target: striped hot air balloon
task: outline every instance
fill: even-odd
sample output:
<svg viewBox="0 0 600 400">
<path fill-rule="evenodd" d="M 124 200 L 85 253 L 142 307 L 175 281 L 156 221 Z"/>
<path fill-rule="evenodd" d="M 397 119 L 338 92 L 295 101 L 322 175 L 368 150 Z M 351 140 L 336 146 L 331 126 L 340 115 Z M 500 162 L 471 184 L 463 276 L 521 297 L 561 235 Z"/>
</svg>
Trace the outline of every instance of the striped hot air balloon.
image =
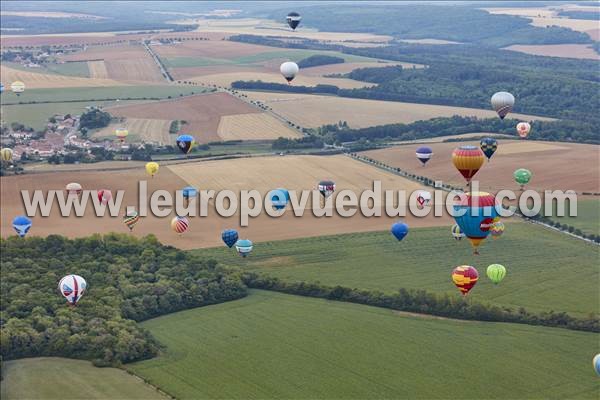
<svg viewBox="0 0 600 400">
<path fill-rule="evenodd" d="M 8 162 L 12 162 L 13 158 L 13 150 L 10 148 L 2 148 L 0 151 L 0 159 L 3 161 Z"/>
<path fill-rule="evenodd" d="M 471 266 L 463 265 L 455 268 L 452 273 L 452 280 L 457 287 L 461 292 L 463 296 L 466 296 L 470 290 L 474 287 L 478 280 L 479 275 L 477 270 Z"/>
<path fill-rule="evenodd" d="M 464 145 L 466 146 L 461 146 L 453 151 L 452 160 L 454 166 L 458 170 L 468 183 L 469 183 L 474 176 L 480 169 L 484 162 L 484 155 L 480 148 L 470 145 Z"/>
<path fill-rule="evenodd" d="M 129 228 L 130 232 L 133 230 L 134 226 L 138 223 L 140 218 L 136 210 L 127 212 L 123 219 L 124 224 Z"/>
<path fill-rule="evenodd" d="M 424 146 L 417 148 L 415 155 L 416 154 L 417 159 L 421 162 L 423 166 L 430 160 L 433 154 L 432 148 Z"/>
<path fill-rule="evenodd" d="M 504 223 L 498 220 L 496 221 L 495 221 L 490 229 L 490 233 L 493 239 L 497 239 L 504 233 L 505 227 Z"/>
<path fill-rule="evenodd" d="M 295 30 L 298 25 L 299 25 L 302 18 L 299 13 L 295 12 L 291 12 L 287 15 L 286 20 L 288 24 L 292 30 Z"/>
<path fill-rule="evenodd" d="M 319 192 L 320 192 L 324 199 L 326 199 L 332 195 L 335 191 L 336 186 L 334 182 L 330 180 L 324 180 L 319 182 L 318 187 Z"/>
<path fill-rule="evenodd" d="M 187 230 L 189 226 L 189 222 L 187 218 L 185 217 L 175 216 L 171 221 L 171 226 L 172 230 L 180 235 L 187 231 Z"/>
<path fill-rule="evenodd" d="M 495 219 L 498 215 L 496 208 L 496 200 L 494 196 L 485 192 L 476 192 L 465 194 L 462 198 L 453 208 L 455 220 L 460 229 L 470 241 L 474 249 L 473 254 L 479 254 L 478 249 L 482 241 L 489 235 Z"/>
<path fill-rule="evenodd" d="M 66 299 L 69 304 L 75 306 L 84 294 L 87 287 L 87 283 L 81 276 L 72 274 L 73 275 L 68 275 L 62 278 L 58 284 L 58 288 L 60 292 Z"/>
<path fill-rule="evenodd" d="M 452 236 L 453 236 L 455 240 L 460 241 L 465 235 L 461 230 L 458 224 L 454 224 L 451 229 Z"/>
<path fill-rule="evenodd" d="M 240 256 L 244 257 L 244 258 L 248 256 L 253 249 L 253 245 L 252 241 L 245 239 L 241 239 L 236 242 L 235 246 L 237 251 Z"/>
<path fill-rule="evenodd" d="M 493 138 L 487 137 L 480 140 L 480 147 L 486 157 L 487 157 L 488 161 L 489 161 L 497 149 L 497 140 Z"/>
<path fill-rule="evenodd" d="M 487 267 L 486 273 L 488 277 L 494 284 L 498 284 L 499 283 L 503 280 L 506 275 L 506 269 L 503 265 L 499 264 L 492 264 Z"/>
<path fill-rule="evenodd" d="M 503 120 L 507 114 L 512 111 L 515 102 L 515 98 L 511 93 L 507 92 L 497 92 L 492 96 L 491 101 L 492 108 L 497 112 L 498 116 Z"/>
</svg>

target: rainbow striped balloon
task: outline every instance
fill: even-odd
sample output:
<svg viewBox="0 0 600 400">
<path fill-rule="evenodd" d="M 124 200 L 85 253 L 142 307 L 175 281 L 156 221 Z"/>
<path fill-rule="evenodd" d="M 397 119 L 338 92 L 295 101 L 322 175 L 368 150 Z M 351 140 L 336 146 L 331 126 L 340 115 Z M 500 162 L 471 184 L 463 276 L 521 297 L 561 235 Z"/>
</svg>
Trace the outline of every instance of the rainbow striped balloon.
<svg viewBox="0 0 600 400">
<path fill-rule="evenodd" d="M 189 226 L 189 222 L 187 218 L 186 217 L 182 217 L 176 216 L 171 221 L 171 228 L 177 233 L 181 235 L 182 233 L 186 232 Z"/>
<path fill-rule="evenodd" d="M 140 218 L 137 212 L 135 211 L 130 211 L 123 217 L 123 221 L 125 225 L 129 228 L 130 231 L 132 231 L 134 226 L 136 225 Z"/>
</svg>

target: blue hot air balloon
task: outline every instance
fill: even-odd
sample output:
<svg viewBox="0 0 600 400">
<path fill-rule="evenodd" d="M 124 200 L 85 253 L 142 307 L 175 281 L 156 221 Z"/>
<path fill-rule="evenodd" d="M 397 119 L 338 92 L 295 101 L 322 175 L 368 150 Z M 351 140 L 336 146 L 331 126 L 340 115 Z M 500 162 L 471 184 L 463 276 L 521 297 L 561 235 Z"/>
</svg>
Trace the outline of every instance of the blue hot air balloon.
<svg viewBox="0 0 600 400">
<path fill-rule="evenodd" d="M 474 250 L 474 254 L 478 254 L 478 248 L 482 242 L 489 235 L 494 224 L 494 220 L 498 215 L 496 208 L 496 201 L 495 196 L 484 192 L 476 192 L 465 195 L 461 201 L 454 205 L 455 220 L 460 229 L 472 244 Z"/>
<path fill-rule="evenodd" d="M 185 199 L 189 199 L 197 196 L 197 189 L 191 186 L 186 186 L 188 187 L 184 187 L 182 191 L 183 196 Z"/>
<path fill-rule="evenodd" d="M 480 140 L 480 147 L 483 152 L 489 161 L 494 153 L 496 152 L 497 148 L 497 140 L 493 138 L 489 137 L 487 137 Z"/>
<path fill-rule="evenodd" d="M 270 191 L 268 196 L 275 210 L 279 210 L 284 209 L 289 201 L 290 197 L 288 190 L 281 188 Z"/>
<path fill-rule="evenodd" d="M 232 229 L 227 229 L 229 230 L 224 230 L 222 233 L 222 239 L 226 245 L 230 248 L 234 246 L 238 240 L 239 235 L 237 231 Z"/>
<path fill-rule="evenodd" d="M 190 135 L 185 134 L 177 137 L 176 140 L 177 147 L 185 154 L 189 154 L 192 149 L 195 143 L 195 141 L 194 137 Z"/>
<path fill-rule="evenodd" d="M 25 216 L 17 216 L 13 221 L 13 227 L 17 233 L 20 237 L 24 237 L 28 232 L 32 225 L 32 223 L 30 219 Z"/>
<path fill-rule="evenodd" d="M 252 251 L 253 247 L 253 245 L 251 241 L 246 239 L 241 239 L 236 242 L 235 246 L 237 251 L 241 256 L 245 258 Z"/>
<path fill-rule="evenodd" d="M 407 234 L 408 234 L 409 228 L 407 224 L 402 222 L 397 222 L 392 225 L 391 232 L 397 240 L 402 241 Z"/>
<path fill-rule="evenodd" d="M 4 84 L 0 82 L 0 94 L 4 92 Z"/>
<path fill-rule="evenodd" d="M 429 161 L 433 154 L 432 150 L 430 147 L 422 146 L 424 147 L 419 147 L 416 151 L 416 155 L 417 159 L 421 162 L 423 166 Z"/>
</svg>

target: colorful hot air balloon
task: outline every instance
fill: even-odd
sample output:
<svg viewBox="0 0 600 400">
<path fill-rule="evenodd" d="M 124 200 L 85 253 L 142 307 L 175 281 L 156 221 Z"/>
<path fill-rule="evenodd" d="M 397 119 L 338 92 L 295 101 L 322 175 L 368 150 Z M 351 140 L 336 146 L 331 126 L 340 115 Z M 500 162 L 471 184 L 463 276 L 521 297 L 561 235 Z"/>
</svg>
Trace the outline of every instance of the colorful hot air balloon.
<svg viewBox="0 0 600 400">
<path fill-rule="evenodd" d="M 336 187 L 334 182 L 329 180 L 322 180 L 324 181 L 320 181 L 318 185 L 318 189 L 322 196 L 326 199 L 331 196 L 334 192 Z"/>
<path fill-rule="evenodd" d="M 521 190 L 523 190 L 525 185 L 528 184 L 531 179 L 532 175 L 532 174 L 529 170 L 522 168 L 520 168 L 514 171 L 513 175 L 515 180 L 520 186 Z"/>
<path fill-rule="evenodd" d="M 128 135 L 128 130 L 124 128 L 117 128 L 115 131 L 115 135 L 120 142 L 123 143 Z"/>
<path fill-rule="evenodd" d="M 237 251 L 241 256 L 245 258 L 253 249 L 253 245 L 251 241 L 246 239 L 241 239 L 236 242 L 235 246 Z"/>
<path fill-rule="evenodd" d="M 494 284 L 498 284 L 499 283 L 503 280 L 506 275 L 506 269 L 503 265 L 497 264 L 492 264 L 487 267 L 486 273 L 488 277 Z"/>
<path fill-rule="evenodd" d="M 155 162 L 148 162 L 145 167 L 147 174 L 151 176 L 152 178 L 158 172 L 159 168 L 159 164 Z"/>
<path fill-rule="evenodd" d="M 454 283 L 461 292 L 463 296 L 466 296 L 470 290 L 474 287 L 478 280 L 478 272 L 475 268 L 471 266 L 463 265 L 455 268 L 452 273 L 452 279 Z"/>
<path fill-rule="evenodd" d="M 484 192 L 478 192 L 474 193 L 469 193 L 465 194 L 459 203 L 454 205 L 454 218 L 460 229 L 470 241 L 474 249 L 473 253 L 478 255 L 478 248 L 483 240 L 489 235 L 495 219 L 498 215 L 496 208 L 496 200 L 494 196 Z"/>
<path fill-rule="evenodd" d="M 280 210 L 284 209 L 289 201 L 290 197 L 288 190 L 281 188 L 271 190 L 268 195 L 274 209 L 276 210 Z"/>
<path fill-rule="evenodd" d="M 2 148 L 0 151 L 0 159 L 5 162 L 12 162 L 13 158 L 13 152 L 11 148 Z"/>
<path fill-rule="evenodd" d="M 593 366 L 596 373 L 596 374 L 600 375 L 600 354 L 597 354 L 593 359 Z"/>
<path fill-rule="evenodd" d="M 473 177 L 480 169 L 484 162 L 484 155 L 480 148 L 470 145 L 464 145 L 466 146 L 461 146 L 453 151 L 452 158 L 453 165 L 458 170 L 469 184 Z"/>
<path fill-rule="evenodd" d="M 398 222 L 393 224 L 391 228 L 391 232 L 395 238 L 399 241 L 402 241 L 407 234 L 408 234 L 409 228 L 407 224 L 402 222 Z"/>
<path fill-rule="evenodd" d="M 287 81 L 289 83 L 293 80 L 299 71 L 299 68 L 297 64 L 293 62 L 283 62 L 280 67 L 280 71 L 283 76 Z"/>
<path fill-rule="evenodd" d="M 71 274 L 73 275 L 68 275 L 62 278 L 58 284 L 58 288 L 60 292 L 66 299 L 69 304 L 75 306 L 84 294 L 87 286 L 85 279 L 78 275 Z"/>
<path fill-rule="evenodd" d="M 110 190 L 106 189 L 102 189 L 97 191 L 97 195 L 100 202 L 102 204 L 106 205 L 112 198 L 112 194 Z"/>
<path fill-rule="evenodd" d="M 421 162 L 423 166 L 430 160 L 433 154 L 432 149 L 429 147 L 423 146 L 425 147 L 418 147 L 416 151 L 416 155 L 417 159 Z"/>
<path fill-rule="evenodd" d="M 432 197 L 430 191 L 420 190 L 417 193 L 416 202 L 417 200 L 417 206 L 419 209 L 423 209 L 424 207 L 429 205 Z"/>
<path fill-rule="evenodd" d="M 134 226 L 138 223 L 140 218 L 136 210 L 127 212 L 123 219 L 124 224 L 129 228 L 130 232 L 133 230 Z"/>
<path fill-rule="evenodd" d="M 504 223 L 500 221 L 495 221 L 490 229 L 490 233 L 493 239 L 497 239 L 504 233 L 505 227 Z"/>
<path fill-rule="evenodd" d="M 486 138 L 482 138 L 480 142 L 480 147 L 486 157 L 487 157 L 488 161 L 491 159 L 492 155 L 496 152 L 497 148 L 497 140 L 493 138 L 487 137 Z"/>
<path fill-rule="evenodd" d="M 14 81 L 11 85 L 11 89 L 13 93 L 14 93 L 18 96 L 22 93 L 23 93 L 25 89 L 25 85 L 23 82 L 19 81 Z"/>
<path fill-rule="evenodd" d="M 189 226 L 189 222 L 187 218 L 185 217 L 175 216 L 171 221 L 171 226 L 172 230 L 180 235 L 185 232 L 186 232 Z"/>
<path fill-rule="evenodd" d="M 14 217 L 12 224 L 13 228 L 19 236 L 20 237 L 25 237 L 32 225 L 32 222 L 28 217 L 24 216 L 19 216 L 15 218 Z"/>
<path fill-rule="evenodd" d="M 188 200 L 191 198 L 196 197 L 197 195 L 197 189 L 191 186 L 186 186 L 188 187 L 184 187 L 182 191 L 183 197 Z"/>
<path fill-rule="evenodd" d="M 492 107 L 497 113 L 501 119 L 504 119 L 507 114 L 511 112 L 513 105 L 514 107 L 515 100 L 514 96 L 510 93 L 506 92 L 497 92 L 492 96 L 491 101 Z"/>
<path fill-rule="evenodd" d="M 73 182 L 66 184 L 66 190 L 68 195 L 73 196 L 79 196 L 82 192 L 82 187 L 79 183 Z"/>
<path fill-rule="evenodd" d="M 451 229 L 452 236 L 453 236 L 455 240 L 460 241 L 465 235 L 461 230 L 458 224 L 454 224 Z"/>
<path fill-rule="evenodd" d="M 223 231 L 221 236 L 224 243 L 230 248 L 231 248 L 235 245 L 238 240 L 239 235 L 237 231 L 232 229 L 228 229 Z"/>
<path fill-rule="evenodd" d="M 302 18 L 299 13 L 295 12 L 291 12 L 287 15 L 286 20 L 289 26 L 294 30 L 296 29 L 296 28 L 299 24 Z"/>
<path fill-rule="evenodd" d="M 521 122 L 517 124 L 516 129 L 519 136 L 524 139 L 527 138 L 528 135 L 531 129 L 531 125 L 529 123 L 525 122 Z"/>
<path fill-rule="evenodd" d="M 176 143 L 178 148 L 185 154 L 189 154 L 191 151 L 195 143 L 195 141 L 194 137 L 190 135 L 185 134 L 183 135 L 179 135 L 176 139 Z"/>
</svg>

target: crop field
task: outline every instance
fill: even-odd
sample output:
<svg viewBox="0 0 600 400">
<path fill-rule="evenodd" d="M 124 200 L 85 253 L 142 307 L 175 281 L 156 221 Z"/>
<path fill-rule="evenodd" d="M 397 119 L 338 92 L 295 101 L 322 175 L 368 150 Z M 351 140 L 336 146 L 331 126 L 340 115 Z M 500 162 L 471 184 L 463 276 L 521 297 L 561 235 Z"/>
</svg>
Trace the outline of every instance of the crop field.
<svg viewBox="0 0 600 400">
<path fill-rule="evenodd" d="M 201 85 L 215 85 L 221 87 L 231 87 L 231 83 L 237 81 L 259 81 L 284 84 L 287 83 L 279 72 L 238 72 L 234 73 L 220 73 L 189 78 L 188 80 Z M 374 84 L 345 78 L 332 78 L 316 76 L 298 76 L 294 79 L 293 84 L 299 86 L 303 86 L 314 87 L 318 85 L 331 85 L 336 86 L 342 89 L 351 89 L 369 87 L 374 86 Z M 312 117 L 308 114 L 307 119 Z"/>
<path fill-rule="evenodd" d="M 498 140 L 498 148 L 490 162 L 485 163 L 475 177 L 479 180 L 480 188 L 487 190 L 511 189 L 518 190 L 519 186 L 514 182 L 513 171 L 519 168 L 527 168 L 534 174 L 526 188 L 540 191 L 547 190 L 574 190 L 578 192 L 600 192 L 599 153 L 600 149 L 598 145 L 516 140 Z M 431 145 L 434 155 L 424 168 L 415 157 L 416 145 L 392 147 L 380 150 L 366 151 L 364 155 L 405 170 L 456 185 L 464 185 L 464 179 L 452 165 L 451 154 L 456 147 L 469 144 L 479 146 L 479 141 L 455 143 L 435 143 Z"/>
<path fill-rule="evenodd" d="M 9 68 L 29 72 L 33 72 L 47 74 L 54 74 L 66 76 L 71 76 L 87 78 L 103 78 L 99 77 L 90 76 L 90 71 L 86 62 L 76 62 L 57 64 L 59 63 L 51 63 L 43 64 L 38 68 L 33 69 L 14 62 L 2 62 L 2 65 Z"/>
<path fill-rule="evenodd" d="M 117 124 L 112 124 L 107 127 L 97 131 L 92 134 L 92 138 L 102 139 L 107 138 L 113 140 L 115 139 L 115 129 L 122 127 L 128 130 L 129 134 L 127 138 L 127 142 L 138 142 L 142 141 L 150 143 L 156 143 L 162 145 L 174 145 L 176 135 L 170 135 L 169 130 L 171 121 L 167 120 L 151 119 L 145 119 L 127 118 L 123 123 Z"/>
<path fill-rule="evenodd" d="M 218 259 L 224 264 L 238 266 L 246 270 L 257 271 L 289 281 L 319 282 L 323 284 L 393 292 L 401 288 L 421 289 L 460 296 L 450 277 L 453 268 L 459 265 L 472 265 L 479 270 L 479 282 L 469 294 L 470 298 L 499 305 L 538 311 L 563 311 L 582 316 L 600 313 L 600 295 L 597 290 L 597 283 L 600 276 L 597 260 L 600 254 L 598 246 L 541 227 L 519 222 L 506 223 L 506 231 L 499 240 L 488 238 L 480 247 L 480 255 L 472 255 L 472 247 L 466 238 L 458 242 L 451 237 L 450 226 L 413 229 L 401 243 L 388 232 L 355 233 L 344 235 L 270 242 L 256 245 L 251 256 L 243 259 L 225 247 L 197 251 L 201 254 Z M 507 268 L 507 277 L 496 287 L 485 275 L 486 266 L 498 262 Z M 572 273 L 575 264 L 578 273 Z"/>
<path fill-rule="evenodd" d="M 240 300 L 171 314 L 142 323 L 166 348 L 164 354 L 155 359 L 128 365 L 127 368 L 178 398 L 227 399 L 290 398 L 410 398 L 436 399 L 459 398 L 596 398 L 598 387 L 597 378 L 586 364 L 598 350 L 597 334 L 512 324 L 457 321 L 407 315 L 379 308 L 252 290 L 249 296 Z M 452 376 L 452 384 L 442 377 Z"/>
<path fill-rule="evenodd" d="M 557 217 L 557 208 L 555 203 L 553 206 L 553 215 L 551 219 L 562 224 L 566 224 L 574 227 L 580 229 L 583 233 L 600 235 L 600 200 L 597 198 L 585 198 L 583 199 L 578 199 L 577 206 L 577 216 L 569 216 Z M 568 213 L 568 208 L 565 208 L 565 213 Z"/>
<path fill-rule="evenodd" d="M 600 60 L 600 56 L 593 48 L 588 45 L 580 44 L 562 44 L 558 45 L 513 45 L 504 49 L 541 56 L 559 57 L 570 58 L 585 59 Z"/>
<path fill-rule="evenodd" d="M 89 361 L 61 358 L 30 358 L 3 362 L 3 379 L 1 387 L 1 396 L 3 400 L 32 399 L 65 400 L 86 398 L 99 400 L 111 398 L 130 399 L 169 399 L 154 388 L 146 384 L 140 379 L 122 370 L 114 368 L 96 368 Z"/>
<path fill-rule="evenodd" d="M 290 128 L 285 124 L 269 114 L 265 113 L 253 113 L 249 114 L 229 115 L 221 117 L 217 132 L 219 137 L 223 140 L 272 140 L 281 137 L 295 138 L 303 136 L 299 132 Z"/>
<path fill-rule="evenodd" d="M 22 81 L 26 83 L 26 89 L 50 88 L 55 89 L 78 87 L 97 87 L 116 86 L 120 84 L 117 81 L 109 79 L 96 79 L 73 76 L 60 75 L 53 73 L 51 74 L 26 71 L 15 69 L 1 65 L 0 72 L 3 81 L 9 82 Z M 11 92 L 10 96 L 15 96 Z"/>
<path fill-rule="evenodd" d="M 274 112 L 303 127 L 315 128 L 327 124 L 336 123 L 341 120 L 347 122 L 351 128 L 357 128 L 396 123 L 409 123 L 420 120 L 425 120 L 437 117 L 450 117 L 454 115 L 471 116 L 482 118 L 488 118 L 496 116 L 495 111 L 470 108 L 385 101 L 357 99 L 318 95 L 247 91 L 243 92 L 252 100 L 259 101 L 272 108 Z M 550 120 L 547 118 L 516 114 L 510 114 L 515 118 L 526 120 Z M 336 78 L 328 78 L 336 81 Z"/>
</svg>

